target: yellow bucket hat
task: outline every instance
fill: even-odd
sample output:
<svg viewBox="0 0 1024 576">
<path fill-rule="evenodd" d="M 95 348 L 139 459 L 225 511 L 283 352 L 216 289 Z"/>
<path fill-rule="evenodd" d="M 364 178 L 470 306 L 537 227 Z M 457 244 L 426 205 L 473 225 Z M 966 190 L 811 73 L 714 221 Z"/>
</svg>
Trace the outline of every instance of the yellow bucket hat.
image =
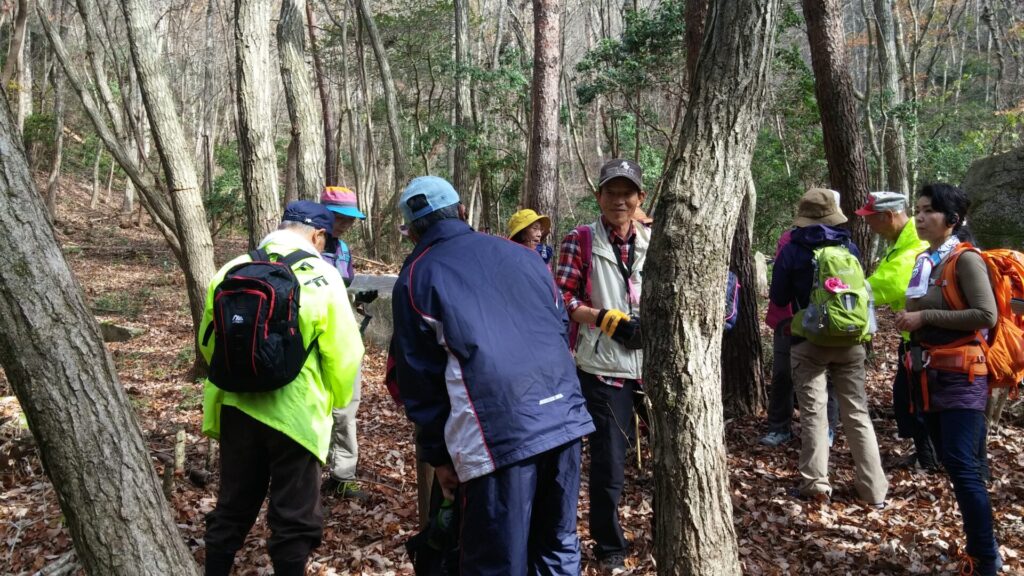
<svg viewBox="0 0 1024 576">
<path fill-rule="evenodd" d="M 513 214 L 508 222 L 508 238 L 512 239 L 520 232 L 530 226 L 535 222 L 540 221 L 546 235 L 550 230 L 551 224 L 550 219 L 546 216 L 538 214 L 533 209 L 523 209 Z"/>
</svg>

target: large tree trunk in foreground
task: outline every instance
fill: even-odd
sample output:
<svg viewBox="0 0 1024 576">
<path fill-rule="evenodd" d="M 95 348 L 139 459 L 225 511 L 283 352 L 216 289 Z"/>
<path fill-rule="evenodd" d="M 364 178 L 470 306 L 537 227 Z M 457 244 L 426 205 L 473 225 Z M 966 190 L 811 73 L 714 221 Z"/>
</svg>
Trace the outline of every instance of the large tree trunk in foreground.
<svg viewBox="0 0 1024 576">
<path fill-rule="evenodd" d="M 722 350 L 722 388 L 724 413 L 727 418 L 755 414 L 765 406 L 765 387 L 763 371 L 763 355 L 760 328 L 756 274 L 751 245 L 754 216 L 756 212 L 756 193 L 752 177 L 748 174 L 740 213 L 733 237 L 729 267 L 736 275 L 740 284 L 738 315 L 736 323 L 731 331 L 723 335 Z"/>
<path fill-rule="evenodd" d="M 558 165 L 559 153 L 559 122 L 560 36 L 560 15 L 562 8 L 561 0 L 533 0 L 534 24 L 534 54 L 533 77 L 531 89 L 531 123 L 529 157 L 524 206 L 557 220 Z"/>
<path fill-rule="evenodd" d="M 171 197 L 181 250 L 181 260 L 187 286 L 193 325 L 199 326 L 205 302 L 206 291 L 214 271 L 213 247 L 191 149 L 185 137 L 165 72 L 167 62 L 160 56 L 157 46 L 154 21 L 148 4 L 143 0 L 120 0 L 127 26 L 129 44 L 151 129 L 164 170 L 166 183 Z"/>
<path fill-rule="evenodd" d="M 58 495 L 63 517 L 70 531 L 79 561 L 89 575 L 195 575 L 199 573 L 167 506 L 126 393 L 118 381 L 114 366 L 103 345 L 98 327 L 61 252 L 36 190 L 7 105 L 0 110 L 0 281 L 0 361 L 25 413 L 47 473 Z"/>
<path fill-rule="evenodd" d="M 274 80 L 270 73 L 270 3 L 260 0 L 235 0 L 235 34 L 239 145 L 242 177 L 248 215 L 249 246 L 254 249 L 261 239 L 276 228 L 280 219 L 276 158 L 273 128 L 271 121 L 272 109 L 270 90 Z"/>
<path fill-rule="evenodd" d="M 759 126 L 772 54 L 777 16 L 777 0 L 716 0 L 709 8 L 708 24 L 679 141 L 679 152 L 668 169 L 667 185 L 657 206 L 643 293 L 642 313 L 645 333 L 658 336 L 645 339 L 644 379 L 653 403 L 656 507 L 655 514 L 655 555 L 660 574 L 732 575 L 740 573 L 727 470 L 722 412 L 720 355 L 724 290 L 731 241 L 740 211 L 749 166 Z"/>
<path fill-rule="evenodd" d="M 722 393 L 725 417 L 754 414 L 764 406 L 765 396 L 760 328 L 754 263 L 751 245 L 754 216 L 756 209 L 756 189 L 748 172 L 741 211 L 731 244 L 729 269 L 736 274 L 740 285 L 740 300 L 737 320 L 732 331 L 723 335 L 722 348 Z M 688 82 L 693 84 L 702 43 L 708 9 L 708 0 L 689 0 L 686 5 L 686 37 Z"/>
<path fill-rule="evenodd" d="M 848 225 L 862 254 L 862 265 L 869 261 L 871 233 L 863 219 L 852 213 L 866 202 L 868 190 L 868 177 L 852 84 L 845 47 L 841 8 L 838 0 L 802 0 L 815 78 L 815 92 L 820 111 L 826 157 L 828 164 L 831 187 L 841 192 L 841 208 L 849 220 Z"/>
<path fill-rule="evenodd" d="M 292 129 L 292 138 L 296 143 L 296 176 L 299 199 L 317 200 L 324 185 L 325 154 L 321 118 L 318 114 L 308 67 L 305 60 L 305 10 L 306 0 L 284 0 L 281 5 L 281 12 L 277 30 L 280 64 Z"/>
</svg>

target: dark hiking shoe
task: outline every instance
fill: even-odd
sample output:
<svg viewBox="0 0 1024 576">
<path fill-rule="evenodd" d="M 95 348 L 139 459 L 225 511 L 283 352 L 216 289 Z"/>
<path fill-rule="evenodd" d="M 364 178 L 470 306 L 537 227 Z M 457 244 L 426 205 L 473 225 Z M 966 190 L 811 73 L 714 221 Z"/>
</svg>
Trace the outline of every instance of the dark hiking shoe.
<svg viewBox="0 0 1024 576">
<path fill-rule="evenodd" d="M 790 432 L 780 432 L 775 431 L 770 432 L 759 440 L 759 443 L 766 446 L 775 447 L 779 446 L 790 441 L 793 437 Z"/>
<path fill-rule="evenodd" d="M 623 554 L 612 554 L 599 560 L 599 567 L 602 573 L 603 574 L 614 575 L 623 573 L 626 569 L 624 561 L 625 557 Z"/>
</svg>

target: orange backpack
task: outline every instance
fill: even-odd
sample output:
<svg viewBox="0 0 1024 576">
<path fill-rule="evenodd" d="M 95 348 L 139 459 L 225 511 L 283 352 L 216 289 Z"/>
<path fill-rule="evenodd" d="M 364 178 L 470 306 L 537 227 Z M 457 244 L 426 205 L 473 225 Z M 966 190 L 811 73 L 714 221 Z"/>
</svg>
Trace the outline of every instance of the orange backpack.
<svg viewBox="0 0 1024 576">
<path fill-rule="evenodd" d="M 1008 249 L 979 250 L 969 243 L 963 243 L 954 250 L 942 272 L 939 284 L 942 290 L 943 297 L 953 310 L 963 310 L 968 307 L 956 281 L 956 261 L 963 252 L 970 250 L 981 255 L 986 264 L 998 309 L 997 325 L 989 331 L 987 339 L 979 335 L 977 339 L 984 353 L 990 388 L 1009 388 L 1013 394 L 1024 376 L 1024 316 L 1015 314 L 1011 309 L 1011 299 L 1024 299 L 1024 254 Z"/>
</svg>

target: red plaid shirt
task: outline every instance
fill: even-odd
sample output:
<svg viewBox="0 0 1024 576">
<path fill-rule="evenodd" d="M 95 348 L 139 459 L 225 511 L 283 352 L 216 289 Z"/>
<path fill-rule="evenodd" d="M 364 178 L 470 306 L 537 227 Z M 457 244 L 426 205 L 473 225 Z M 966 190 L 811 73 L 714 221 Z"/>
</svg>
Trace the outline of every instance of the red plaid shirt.
<svg viewBox="0 0 1024 576">
<path fill-rule="evenodd" d="M 583 267 L 578 232 L 574 228 L 564 239 L 561 246 L 555 277 L 556 284 L 562 292 L 567 311 L 570 315 L 581 306 L 590 303 L 586 300 L 588 296 L 582 293 L 587 280 L 583 277 Z M 600 221 L 602 226 L 608 234 L 609 242 L 619 250 L 621 260 L 625 265 L 629 265 L 629 249 L 635 238 L 635 229 L 632 221 L 625 239 L 609 227 L 605 219 L 602 215 Z"/>
<path fill-rule="evenodd" d="M 568 233 L 561 245 L 555 276 L 555 282 L 561 291 L 569 316 L 581 306 L 590 305 L 589 296 L 583 293 L 586 285 L 586 279 L 583 275 L 583 265 L 578 232 L 574 229 Z M 618 250 L 623 264 L 629 265 L 629 250 L 636 236 L 634 225 L 631 221 L 626 237 L 621 236 L 609 226 L 605 218 L 601 215 L 600 222 L 607 233 L 609 242 Z M 604 383 L 617 387 L 622 387 L 626 379 L 597 376 Z"/>
</svg>

